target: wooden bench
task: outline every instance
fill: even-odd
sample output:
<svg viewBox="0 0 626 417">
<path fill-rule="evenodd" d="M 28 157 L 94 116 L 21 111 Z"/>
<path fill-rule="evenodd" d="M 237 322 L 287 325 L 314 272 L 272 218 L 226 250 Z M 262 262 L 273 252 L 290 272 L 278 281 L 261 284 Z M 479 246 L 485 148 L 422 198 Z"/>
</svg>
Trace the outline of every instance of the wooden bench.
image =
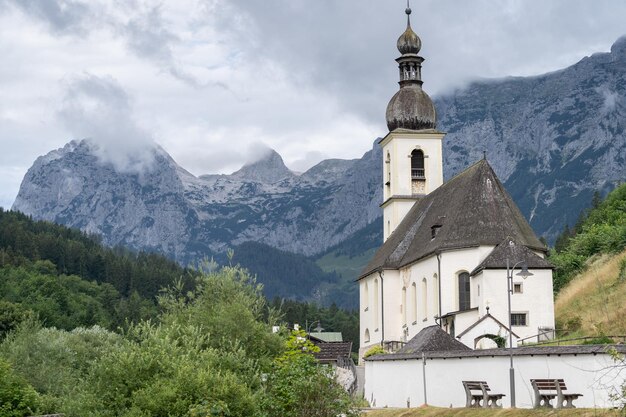
<svg viewBox="0 0 626 417">
<path fill-rule="evenodd" d="M 553 408 L 551 401 L 556 398 L 556 408 L 575 408 L 572 402 L 583 394 L 566 393 L 562 392 L 567 389 L 563 379 L 530 379 L 535 395 L 534 408 L 543 407 Z"/>
<path fill-rule="evenodd" d="M 462 381 L 466 394 L 466 407 L 502 408 L 502 405 L 497 403 L 500 399 L 506 395 L 503 394 L 495 394 L 489 393 L 490 389 L 486 381 Z M 478 393 L 474 392 L 478 391 Z"/>
</svg>

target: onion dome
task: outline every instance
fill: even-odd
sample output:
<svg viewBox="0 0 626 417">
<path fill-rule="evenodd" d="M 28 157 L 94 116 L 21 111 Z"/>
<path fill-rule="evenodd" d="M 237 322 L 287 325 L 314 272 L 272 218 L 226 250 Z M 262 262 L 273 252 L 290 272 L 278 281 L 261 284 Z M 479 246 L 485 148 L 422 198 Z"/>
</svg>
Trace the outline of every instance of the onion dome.
<svg viewBox="0 0 626 417">
<path fill-rule="evenodd" d="M 410 25 L 410 20 L 411 9 L 407 7 L 406 11 L 407 17 L 407 28 L 403 34 L 399 38 L 397 42 L 397 47 L 401 54 L 418 54 L 421 48 L 421 41 L 417 34 L 413 31 Z"/>
<path fill-rule="evenodd" d="M 387 124 L 390 131 L 400 128 L 413 130 L 436 129 L 436 111 L 433 102 L 426 92 L 425 93 L 419 84 L 413 84 L 402 88 L 394 95 L 387 106 L 386 115 Z"/>
<path fill-rule="evenodd" d="M 396 59 L 399 65 L 400 81 L 400 90 L 393 96 L 388 105 L 386 113 L 387 124 L 390 131 L 400 128 L 413 130 L 436 129 L 436 112 L 433 102 L 426 92 L 422 90 L 421 67 L 424 59 L 417 55 L 421 48 L 421 40 L 412 29 L 410 23 L 411 10 L 408 6 L 406 10 L 407 18 L 407 28 L 398 40 L 397 46 L 402 56 Z"/>
</svg>

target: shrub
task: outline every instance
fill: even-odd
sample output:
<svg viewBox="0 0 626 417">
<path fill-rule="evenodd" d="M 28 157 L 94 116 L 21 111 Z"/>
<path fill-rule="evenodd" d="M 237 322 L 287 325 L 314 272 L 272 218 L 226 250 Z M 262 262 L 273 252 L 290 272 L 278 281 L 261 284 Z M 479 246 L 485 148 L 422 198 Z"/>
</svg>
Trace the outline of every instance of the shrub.
<svg viewBox="0 0 626 417">
<path fill-rule="evenodd" d="M 387 353 L 383 348 L 383 347 L 379 345 L 375 345 L 366 351 L 363 357 L 367 358 L 371 356 L 382 354 L 387 354 Z"/>
<path fill-rule="evenodd" d="M 358 416 L 353 402 L 347 393 L 335 380 L 334 370 L 330 367 L 318 364 L 312 353 L 319 349 L 307 340 L 304 332 L 292 332 L 285 345 L 285 352 L 275 360 L 273 370 L 267 377 L 265 394 L 262 407 L 267 416 L 314 417 Z"/>
<path fill-rule="evenodd" d="M 8 362 L 0 359 L 0 417 L 21 417 L 36 413 L 39 402 L 38 396 L 35 390 L 21 377 L 15 374 Z"/>
</svg>

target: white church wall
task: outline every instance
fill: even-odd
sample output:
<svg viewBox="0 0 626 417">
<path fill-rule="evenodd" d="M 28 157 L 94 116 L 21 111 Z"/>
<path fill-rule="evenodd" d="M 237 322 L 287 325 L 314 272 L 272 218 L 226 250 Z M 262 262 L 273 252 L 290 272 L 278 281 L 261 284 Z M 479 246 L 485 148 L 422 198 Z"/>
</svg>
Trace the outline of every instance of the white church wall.
<svg viewBox="0 0 626 417">
<path fill-rule="evenodd" d="M 478 339 L 486 334 L 489 334 L 502 337 L 506 339 L 506 347 L 510 346 L 509 345 L 508 331 L 497 323 L 492 319 L 487 318 L 457 339 L 472 349 L 482 349 L 495 348 L 498 346 L 490 339 L 481 339 L 476 345 L 477 339 Z M 517 347 L 517 338 L 513 337 L 512 339 L 513 347 Z"/>
<path fill-rule="evenodd" d="M 383 157 L 386 162 L 388 152 L 391 157 L 390 166 L 390 187 L 385 191 L 384 200 L 394 195 L 412 195 L 411 180 L 411 152 L 416 149 L 422 150 L 424 154 L 424 163 L 426 182 L 425 194 L 430 193 L 443 183 L 442 150 L 442 141 L 444 134 L 438 133 L 411 133 L 391 132 L 381 143 L 383 150 Z M 385 182 L 388 180 L 388 176 L 384 176 Z"/>
<path fill-rule="evenodd" d="M 524 279 L 514 274 L 513 283 L 522 284 L 522 293 L 512 293 L 511 298 L 511 312 L 527 314 L 527 326 L 513 326 L 512 331 L 518 335 L 520 339 L 536 335 L 539 327 L 547 327 L 554 328 L 554 307 L 552 281 L 552 275 L 550 270 L 530 270 L 534 275 Z M 490 308 L 490 314 L 503 323 L 508 326 L 508 307 L 506 270 L 485 270 L 480 274 L 483 275 L 484 301 Z"/>
<path fill-rule="evenodd" d="M 463 332 L 471 326 L 475 324 L 480 318 L 478 314 L 478 309 L 471 309 L 473 310 L 468 310 L 458 314 L 455 317 L 455 337 Z M 473 348 L 473 345 L 468 346 Z"/>
<path fill-rule="evenodd" d="M 442 147 L 442 140 L 445 134 L 441 133 L 390 132 L 381 142 L 383 153 L 383 201 L 388 202 L 383 206 L 384 228 L 384 240 L 388 238 L 400 223 L 416 200 L 409 197 L 415 193 L 412 186 L 411 169 L 411 153 L 418 148 L 424 155 L 425 182 L 423 194 L 428 194 L 443 184 Z M 386 201 L 394 197 L 390 202 Z"/>
<path fill-rule="evenodd" d="M 408 339 L 416 335 L 419 331 L 425 327 L 435 324 L 434 317 L 438 315 L 438 301 L 439 295 L 437 279 L 438 279 L 438 270 L 437 259 L 433 256 L 425 259 L 406 268 L 409 273 L 410 280 L 406 283 L 409 290 L 415 283 L 417 301 L 410 296 L 408 301 L 410 308 L 415 308 L 415 318 L 409 313 L 407 323 L 409 332 Z"/>
<path fill-rule="evenodd" d="M 383 217 L 385 222 L 384 227 L 384 240 L 388 239 L 391 234 L 397 227 L 415 203 L 414 199 L 396 199 L 392 202 L 388 203 L 383 206 Z"/>
<path fill-rule="evenodd" d="M 385 322 L 384 327 L 384 341 L 401 341 L 403 337 L 402 326 L 402 303 L 401 299 L 402 287 L 402 281 L 400 277 L 401 273 L 397 270 L 386 270 L 383 272 L 384 280 L 384 318 Z"/>
<path fill-rule="evenodd" d="M 441 255 L 442 297 L 442 310 L 443 314 L 460 310 L 459 309 L 458 274 L 464 271 L 469 273 L 484 260 L 489 253 L 493 250 L 494 246 L 479 246 L 481 247 L 470 248 L 443 252 Z M 465 329 L 456 328 L 458 332 Z M 472 293 L 477 292 L 472 287 Z"/>
<path fill-rule="evenodd" d="M 576 355 L 550 355 L 514 356 L 516 392 L 516 406 L 520 408 L 531 408 L 533 404 L 533 390 L 530 382 L 530 378 L 564 378 L 567 388 L 567 392 L 584 394 L 573 403 L 578 407 L 595 408 L 610 408 L 614 405 L 609 396 L 610 392 L 624 383 L 624 375 L 620 377 L 610 356 L 606 354 L 580 354 Z M 493 393 L 507 394 L 502 401 L 505 407 L 510 406 L 509 374 L 509 356 L 498 356 L 494 357 L 474 357 L 439 359 L 426 359 L 426 383 L 428 404 L 441 407 L 465 407 L 465 395 L 461 381 L 466 380 L 483 380 L 488 383 Z M 421 359 L 390 361 L 365 361 L 365 398 L 375 407 L 406 407 L 408 398 L 412 407 L 418 407 L 424 403 L 424 391 Z"/>
</svg>

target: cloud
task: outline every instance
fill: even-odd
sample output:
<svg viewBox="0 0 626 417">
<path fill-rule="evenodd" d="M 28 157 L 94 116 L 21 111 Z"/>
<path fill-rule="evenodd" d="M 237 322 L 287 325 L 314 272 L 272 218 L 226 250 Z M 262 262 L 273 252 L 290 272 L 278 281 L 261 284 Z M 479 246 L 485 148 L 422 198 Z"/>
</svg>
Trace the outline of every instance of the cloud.
<svg viewBox="0 0 626 417">
<path fill-rule="evenodd" d="M 0 0 L 12 5 L 31 18 L 44 23 L 55 34 L 67 36 L 82 37 L 91 35 L 94 31 L 104 29 L 123 39 L 128 49 L 139 57 L 153 62 L 175 78 L 194 86 L 200 86 L 199 81 L 177 64 L 172 52 L 173 46 L 179 44 L 181 40 L 169 27 L 163 16 L 161 3 L 155 5 L 151 2 L 134 1 L 130 2 L 121 2 L 66 0 Z"/>
<path fill-rule="evenodd" d="M 31 0 L 4 0 L 4 3 L 11 4 L 19 9 L 26 14 L 31 16 L 47 24 L 51 31 L 61 34 L 76 34 L 81 35 L 91 29 L 87 23 L 94 15 L 92 7 L 88 3 L 72 0 L 57 0 L 53 1 Z"/>
<path fill-rule="evenodd" d="M 66 81 L 66 87 L 62 107 L 59 111 L 59 115 L 67 128 L 77 139 L 89 138 L 94 145 L 93 151 L 102 163 L 110 163 L 120 172 L 140 173 L 152 168 L 154 161 L 155 144 L 150 134 L 137 125 L 133 117 L 133 110 L 128 96 L 121 86 L 111 77 L 98 77 L 89 73 Z"/>
<path fill-rule="evenodd" d="M 618 102 L 620 98 L 620 94 L 616 92 L 610 90 L 608 86 L 604 86 L 596 89 L 596 90 L 603 98 L 603 106 L 602 111 L 605 113 L 609 113 L 615 110 Z"/>
</svg>

